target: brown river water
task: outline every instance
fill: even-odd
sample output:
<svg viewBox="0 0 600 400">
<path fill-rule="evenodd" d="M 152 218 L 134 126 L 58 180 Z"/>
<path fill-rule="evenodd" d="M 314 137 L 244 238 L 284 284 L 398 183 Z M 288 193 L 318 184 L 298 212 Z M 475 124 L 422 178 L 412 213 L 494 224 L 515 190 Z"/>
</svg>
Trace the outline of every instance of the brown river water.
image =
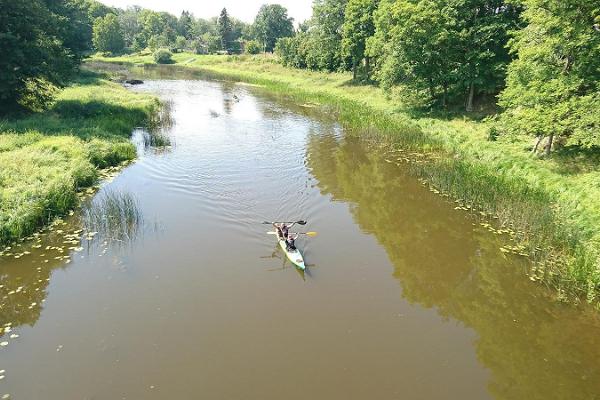
<svg viewBox="0 0 600 400">
<path fill-rule="evenodd" d="M 0 259 L 0 372 L 0 394 L 15 399 L 600 399 L 600 320 L 595 312 L 552 301 L 552 292 L 527 278 L 528 260 L 499 250 L 509 239 L 486 230 L 478 220 L 423 185 L 400 164 L 387 162 L 389 153 L 381 147 L 347 134 L 331 115 L 318 108 L 297 105 L 250 86 L 213 80 L 172 70 L 155 70 L 141 76 L 148 81 L 132 90 L 154 93 L 170 105 L 171 125 L 164 128 L 174 144 L 165 151 L 140 147 L 140 158 L 109 183 L 102 184 L 97 199 L 107 193 L 126 193 L 135 198 L 139 217 L 123 236 L 103 230 L 91 238 L 65 240 L 64 235 L 82 229 L 78 213 L 39 238 L 34 247 L 23 245 L 31 254 Z M 286 261 L 262 220 L 308 220 L 300 230 L 317 231 L 319 236 L 297 240 L 309 266 L 303 274 Z"/>
</svg>

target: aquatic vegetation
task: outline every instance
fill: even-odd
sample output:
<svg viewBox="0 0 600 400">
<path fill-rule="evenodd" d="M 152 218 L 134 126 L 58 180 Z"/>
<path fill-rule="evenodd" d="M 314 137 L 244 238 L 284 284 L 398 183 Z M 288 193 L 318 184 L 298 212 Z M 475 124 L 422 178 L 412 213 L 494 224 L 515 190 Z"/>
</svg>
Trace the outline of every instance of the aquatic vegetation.
<svg viewBox="0 0 600 400">
<path fill-rule="evenodd" d="M 83 225 L 87 233 L 84 237 L 91 241 L 97 233 L 109 240 L 128 241 L 135 238 L 143 220 L 136 198 L 131 194 L 126 192 L 109 190 L 104 190 L 97 195 L 91 202 L 84 207 L 82 214 Z"/>
</svg>

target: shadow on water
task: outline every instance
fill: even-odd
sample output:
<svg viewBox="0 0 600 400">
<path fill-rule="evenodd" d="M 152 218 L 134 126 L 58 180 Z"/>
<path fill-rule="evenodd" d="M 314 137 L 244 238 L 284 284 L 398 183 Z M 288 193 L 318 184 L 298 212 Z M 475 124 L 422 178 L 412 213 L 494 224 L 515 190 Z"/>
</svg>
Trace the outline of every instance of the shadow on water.
<svg viewBox="0 0 600 400">
<path fill-rule="evenodd" d="M 350 202 L 354 219 L 363 231 L 372 234 L 385 249 L 394 267 L 392 272 L 402 289 L 402 296 L 412 303 L 436 310 L 443 317 L 456 320 L 476 331 L 479 337 L 475 344 L 480 362 L 492 372 L 488 390 L 498 399 L 537 399 L 596 398 L 600 392 L 600 338 L 600 320 L 593 310 L 579 309 L 550 300 L 550 292 L 526 279 L 527 260 L 501 254 L 499 247 L 508 239 L 492 235 L 462 213 L 454 210 L 442 197 L 432 196 L 428 190 L 394 164 L 385 162 L 385 157 L 355 138 L 340 139 L 331 135 L 311 135 L 308 144 L 308 166 L 317 180 L 321 193 L 333 196 L 334 201 Z"/>
</svg>

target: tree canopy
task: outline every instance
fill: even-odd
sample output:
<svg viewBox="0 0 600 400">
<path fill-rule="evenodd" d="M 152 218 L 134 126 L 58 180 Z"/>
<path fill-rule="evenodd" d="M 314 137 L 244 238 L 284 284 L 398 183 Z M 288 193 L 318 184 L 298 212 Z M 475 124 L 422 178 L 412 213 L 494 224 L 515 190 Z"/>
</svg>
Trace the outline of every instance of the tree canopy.
<svg viewBox="0 0 600 400">
<path fill-rule="evenodd" d="M 552 140 L 556 134 L 568 138 L 571 143 L 587 147 L 600 146 L 600 34 L 597 24 L 600 17 L 600 6 L 596 3 L 583 0 L 563 0 L 559 1 L 537 0 L 524 0 L 525 10 L 522 16 L 527 25 L 516 34 L 509 44 L 512 51 L 517 57 L 508 67 L 507 86 L 500 96 L 500 104 L 507 109 L 503 115 L 504 126 L 508 131 L 525 133 L 541 138 L 547 135 L 550 139 L 546 145 L 546 154 L 551 150 Z"/>
<path fill-rule="evenodd" d="M 287 9 L 278 4 L 262 5 L 255 19 L 253 29 L 257 40 L 262 43 L 264 51 L 272 52 L 278 39 L 280 38 L 293 36 L 294 32 L 293 25 L 293 19 L 287 16 Z"/>
<path fill-rule="evenodd" d="M 125 44 L 119 21 L 116 15 L 111 13 L 102 18 L 102 17 L 97 18 L 93 26 L 93 42 L 94 46 L 98 51 L 115 54 L 122 52 L 124 50 Z"/>
</svg>

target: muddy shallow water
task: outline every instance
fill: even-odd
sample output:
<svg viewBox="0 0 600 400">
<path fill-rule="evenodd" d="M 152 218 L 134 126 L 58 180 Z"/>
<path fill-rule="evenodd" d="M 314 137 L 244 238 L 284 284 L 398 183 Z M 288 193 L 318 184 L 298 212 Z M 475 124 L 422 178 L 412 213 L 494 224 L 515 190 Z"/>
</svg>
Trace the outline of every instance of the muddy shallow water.
<svg viewBox="0 0 600 400">
<path fill-rule="evenodd" d="M 77 215 L 57 227 L 21 258 L 0 258 L 0 324 L 3 328 L 0 351 L 0 394 L 9 393 L 13 399 L 445 399 L 600 399 L 600 322 L 596 314 L 552 301 L 547 290 L 526 278 L 528 260 L 499 251 L 509 238 L 491 233 L 453 203 L 431 192 L 379 147 L 349 135 L 333 119 L 316 108 L 290 104 L 246 85 L 166 75 L 159 79 L 149 80 L 133 90 L 155 93 L 170 104 L 172 125 L 166 129 L 174 145 L 162 151 L 147 149 L 113 181 L 103 185 L 98 195 L 124 192 L 136 199 L 139 226 L 118 238 L 106 232 L 64 244 L 64 234 L 81 229 Z M 309 223 L 300 230 L 318 231 L 318 237 L 297 241 L 309 266 L 303 274 L 286 261 L 262 220 L 307 219 Z"/>
</svg>

